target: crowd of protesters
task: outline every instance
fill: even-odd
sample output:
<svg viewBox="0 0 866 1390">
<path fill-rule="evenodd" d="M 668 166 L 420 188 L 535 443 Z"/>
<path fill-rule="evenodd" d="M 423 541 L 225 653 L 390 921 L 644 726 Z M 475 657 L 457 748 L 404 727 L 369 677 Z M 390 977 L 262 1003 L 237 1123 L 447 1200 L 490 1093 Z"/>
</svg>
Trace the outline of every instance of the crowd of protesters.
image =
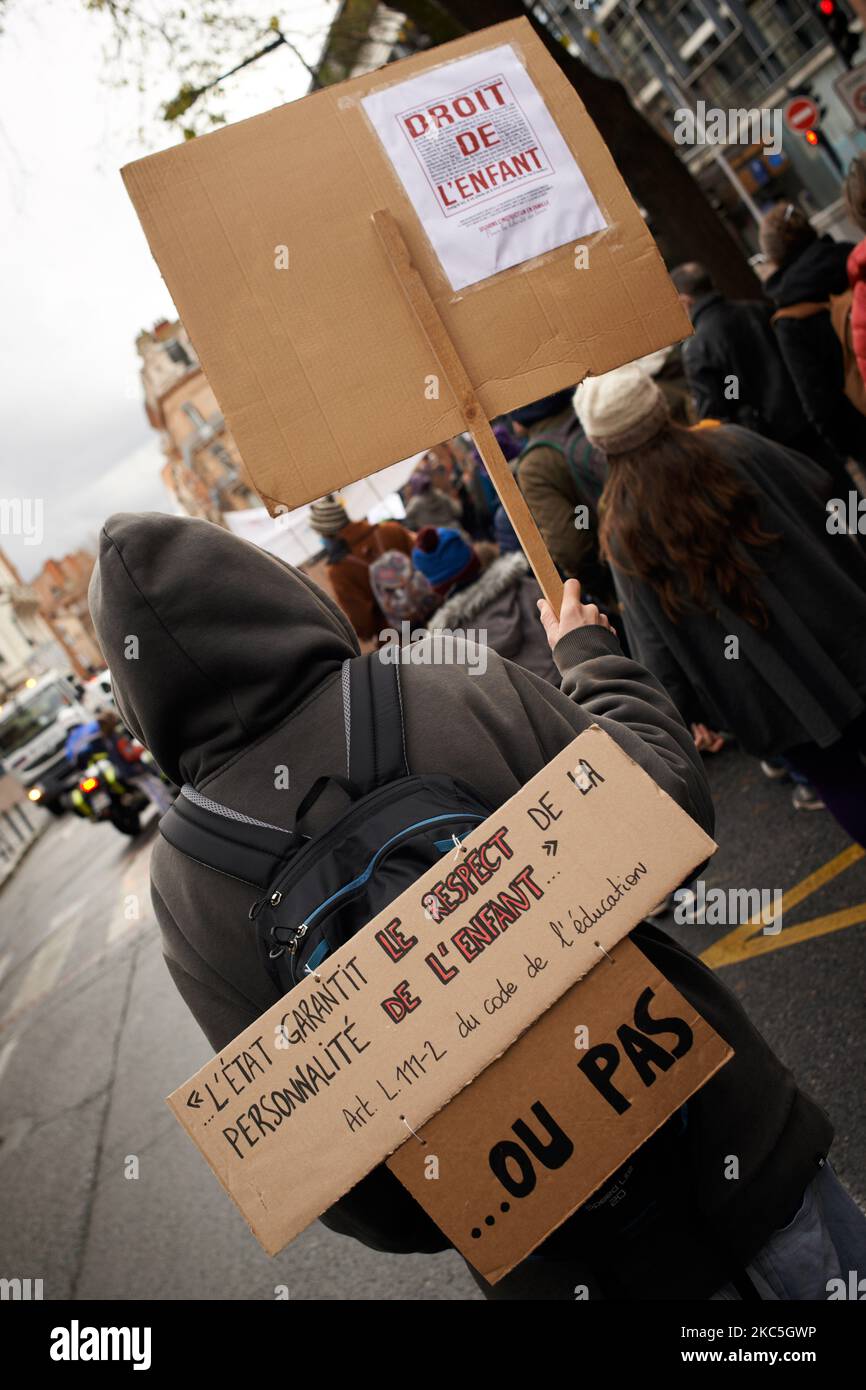
<svg viewBox="0 0 866 1390">
<path fill-rule="evenodd" d="M 340 675 L 359 643 L 416 643 L 417 630 L 463 632 L 489 649 L 483 670 L 409 662 L 399 689 L 404 761 L 413 774 L 464 776 L 489 805 L 498 806 L 595 721 L 709 832 L 713 810 L 700 756 L 734 738 L 772 774 L 791 775 L 861 846 L 866 843 L 866 557 L 856 524 L 866 461 L 866 250 L 817 236 L 797 207 L 784 203 L 765 216 L 766 302 L 729 303 L 697 261 L 675 268 L 674 281 L 696 329 L 683 348 L 665 350 L 521 408 L 493 424 L 500 446 L 566 584 L 559 614 L 543 599 L 480 458 L 462 436 L 426 455 L 404 488 L 402 520 L 354 520 L 333 494 L 311 505 L 310 521 L 326 552 L 330 586 L 343 612 L 309 578 L 209 524 L 185 518 L 120 516 L 105 524 L 90 606 L 127 720 L 173 780 L 203 786 L 240 821 L 270 830 L 310 811 L 304 788 L 335 781 L 348 735 Z M 641 950 L 733 1047 L 733 1058 L 642 1148 L 614 1184 L 628 1217 L 604 1194 L 586 1205 L 494 1289 L 476 1275 L 487 1298 L 573 1298 L 577 1283 L 606 1298 L 822 1299 L 843 1270 L 866 1274 L 866 1222 L 827 1162 L 833 1125 L 772 1052 L 723 981 L 659 928 L 642 922 L 632 933 Z M 170 970 L 185 1001 L 218 1051 L 275 1001 L 247 926 L 245 885 L 209 871 L 164 842 L 153 855 L 154 900 Z M 385 1170 L 378 1168 L 321 1218 L 382 1252 L 437 1251 L 449 1243 Z M 147 624 L 165 677 L 155 686 L 143 664 L 123 660 L 124 634 Z M 866 169 L 860 161 L 847 180 L 850 209 L 866 233 Z M 276 791 L 272 769 L 291 755 L 292 787 Z M 738 1183 L 726 1181 L 724 1154 L 738 1155 Z"/>
<path fill-rule="evenodd" d="M 763 298 L 734 303 L 718 292 L 708 271 L 697 261 L 673 268 L 672 278 L 695 331 L 685 343 L 521 408 L 493 424 L 496 436 L 562 577 L 579 579 L 583 596 L 616 626 L 621 644 L 664 682 L 702 751 L 718 751 L 730 737 L 760 760 L 767 775 L 794 781 L 794 806 L 830 810 L 855 841 L 866 843 L 866 559 L 856 526 L 837 523 L 866 486 L 866 239 L 858 246 L 819 236 L 796 205 L 781 203 L 767 212 L 759 233 L 767 268 Z M 558 677 L 535 621 L 539 590 L 482 462 L 465 436 L 426 455 L 404 488 L 403 522 L 353 522 L 331 496 L 312 506 L 311 522 L 324 539 L 334 591 L 363 640 L 407 640 L 419 626 L 434 630 L 471 629 L 499 654 L 552 681 Z M 866 158 L 851 166 L 845 191 L 851 216 L 866 232 Z"/>
</svg>

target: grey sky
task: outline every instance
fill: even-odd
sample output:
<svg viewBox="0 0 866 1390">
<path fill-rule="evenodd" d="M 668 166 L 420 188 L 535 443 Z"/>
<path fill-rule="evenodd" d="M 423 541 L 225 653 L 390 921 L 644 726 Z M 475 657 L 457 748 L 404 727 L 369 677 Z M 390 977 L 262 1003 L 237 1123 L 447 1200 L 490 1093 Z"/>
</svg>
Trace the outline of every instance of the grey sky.
<svg viewBox="0 0 866 1390">
<path fill-rule="evenodd" d="M 0 291 L 4 322 L 0 342 L 0 497 L 43 497 L 46 535 L 41 546 L 24 544 L 21 537 L 0 535 L 0 544 L 29 579 L 47 558 L 93 541 L 103 520 L 113 509 L 171 509 L 158 475 L 162 460 L 158 438 L 144 417 L 134 340 L 139 329 L 175 312 L 118 175 L 122 164 L 175 142 L 173 136 L 151 119 L 143 140 L 138 128 L 175 89 L 171 75 L 153 77 L 144 98 L 129 89 L 115 91 L 102 81 L 104 22 L 84 9 L 83 0 L 51 0 L 36 6 L 21 0 L 13 6 L 0 45 Z M 231 80 L 224 103 L 231 119 L 240 119 L 302 95 L 310 82 L 302 65 L 284 49 Z M 315 61 L 335 7 L 326 0 L 305 0 L 282 8 L 308 63 Z M 273 3 L 246 0 L 243 10 L 274 13 Z"/>
</svg>

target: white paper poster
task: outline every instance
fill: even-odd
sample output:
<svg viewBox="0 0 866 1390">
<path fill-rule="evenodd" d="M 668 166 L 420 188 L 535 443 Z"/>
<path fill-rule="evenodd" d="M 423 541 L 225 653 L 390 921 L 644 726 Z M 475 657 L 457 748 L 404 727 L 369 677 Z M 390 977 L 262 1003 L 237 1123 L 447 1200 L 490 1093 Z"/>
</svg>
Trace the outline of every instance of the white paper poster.
<svg viewBox="0 0 866 1390">
<path fill-rule="evenodd" d="M 606 226 L 601 210 L 538 91 L 510 45 L 503 45 L 443 66 L 364 98 L 363 103 L 455 291 Z"/>
</svg>

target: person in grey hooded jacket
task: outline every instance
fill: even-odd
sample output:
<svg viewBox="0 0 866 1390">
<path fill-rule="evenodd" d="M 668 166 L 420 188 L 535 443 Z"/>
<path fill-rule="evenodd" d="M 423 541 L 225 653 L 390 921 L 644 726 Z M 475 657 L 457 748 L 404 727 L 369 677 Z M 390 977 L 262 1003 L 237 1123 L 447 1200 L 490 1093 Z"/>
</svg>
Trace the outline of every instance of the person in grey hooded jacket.
<svg viewBox="0 0 866 1390">
<path fill-rule="evenodd" d="M 426 527 L 418 534 L 412 560 L 441 602 L 425 625 L 430 632 L 464 632 L 471 639 L 541 677 L 559 685 L 559 675 L 538 619 L 537 603 L 542 594 L 521 551 L 498 556 L 495 546 L 488 542 L 470 543 L 450 529 Z"/>
<path fill-rule="evenodd" d="M 244 814 L 289 827 L 306 790 L 324 773 L 344 774 L 346 753 L 341 694 L 341 663 L 358 653 L 358 640 L 343 614 L 303 573 L 208 522 L 155 514 L 113 516 L 103 528 L 90 593 L 91 609 L 121 715 L 167 775 Z M 735 1055 L 694 1097 L 660 1142 L 677 1165 L 660 1162 L 649 1170 L 654 1197 L 628 1241 L 592 1240 L 571 1217 L 541 1251 L 492 1289 L 482 1283 L 486 1297 L 572 1299 L 578 1281 L 610 1297 L 709 1297 L 795 1216 L 824 1161 L 833 1133 L 827 1117 L 799 1087 L 716 976 L 664 933 L 643 923 L 631 939 L 734 1048 Z M 483 675 L 467 666 L 412 663 L 402 671 L 407 760 L 413 773 L 458 773 L 491 805 L 500 805 L 585 729 L 596 723 L 708 832 L 714 815 L 701 761 L 688 731 L 658 680 L 624 654 L 597 609 L 580 603 L 578 584 L 569 582 L 560 619 L 545 615 L 561 690 L 490 651 Z M 167 966 L 183 999 L 217 1052 L 275 1002 L 276 989 L 261 963 L 248 915 L 253 890 L 185 857 L 161 839 L 152 856 L 152 891 Z M 445 1250 L 449 1242 L 385 1167 L 379 1167 L 323 1216 L 324 1223 L 377 1249 L 397 1252 Z M 314 833 L 330 821 L 327 793 L 316 802 Z M 739 1155 L 740 1180 L 727 1181 L 724 1156 Z"/>
</svg>

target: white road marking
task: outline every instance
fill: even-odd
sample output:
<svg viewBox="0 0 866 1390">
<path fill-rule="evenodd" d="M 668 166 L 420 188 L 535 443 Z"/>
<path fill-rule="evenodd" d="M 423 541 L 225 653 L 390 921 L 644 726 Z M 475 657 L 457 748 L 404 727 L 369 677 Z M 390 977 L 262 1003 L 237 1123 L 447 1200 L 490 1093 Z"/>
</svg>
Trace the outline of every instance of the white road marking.
<svg viewBox="0 0 866 1390">
<path fill-rule="evenodd" d="M 122 905 L 110 919 L 106 940 L 106 945 L 113 945 L 132 928 L 138 924 L 138 918 L 127 919 L 124 915 L 124 910 Z"/>
<path fill-rule="evenodd" d="M 52 918 L 49 923 L 49 929 L 53 929 L 59 927 L 72 918 L 81 912 L 85 905 L 87 899 L 81 898 L 68 905 L 57 913 Z"/>
<path fill-rule="evenodd" d="M 153 919 L 150 895 L 150 882 L 149 865 L 150 855 L 149 848 L 138 853 L 135 860 L 123 877 L 120 889 L 120 901 L 116 910 L 110 919 L 105 945 L 112 945 L 132 929 L 139 928 Z M 134 912 L 137 907 L 137 914 L 128 917 L 126 912 Z M 130 902 L 131 897 L 137 899 L 137 903 Z"/>
<path fill-rule="evenodd" d="M 16 1036 L 8 1040 L 0 1050 L 0 1082 L 2 1082 L 2 1078 L 6 1068 L 17 1045 L 18 1040 Z"/>
<path fill-rule="evenodd" d="M 24 1008 L 39 996 L 51 990 L 58 980 L 78 929 L 80 918 L 76 918 L 57 930 L 36 952 L 13 1000 L 7 1015 L 15 1013 Z"/>
<path fill-rule="evenodd" d="M 0 955 L 0 980 L 1 982 L 11 961 L 11 953 L 7 951 Z"/>
<path fill-rule="evenodd" d="M 74 822 L 70 822 L 60 830 L 58 838 L 63 841 L 68 840 L 73 833 L 75 828 Z"/>
</svg>

